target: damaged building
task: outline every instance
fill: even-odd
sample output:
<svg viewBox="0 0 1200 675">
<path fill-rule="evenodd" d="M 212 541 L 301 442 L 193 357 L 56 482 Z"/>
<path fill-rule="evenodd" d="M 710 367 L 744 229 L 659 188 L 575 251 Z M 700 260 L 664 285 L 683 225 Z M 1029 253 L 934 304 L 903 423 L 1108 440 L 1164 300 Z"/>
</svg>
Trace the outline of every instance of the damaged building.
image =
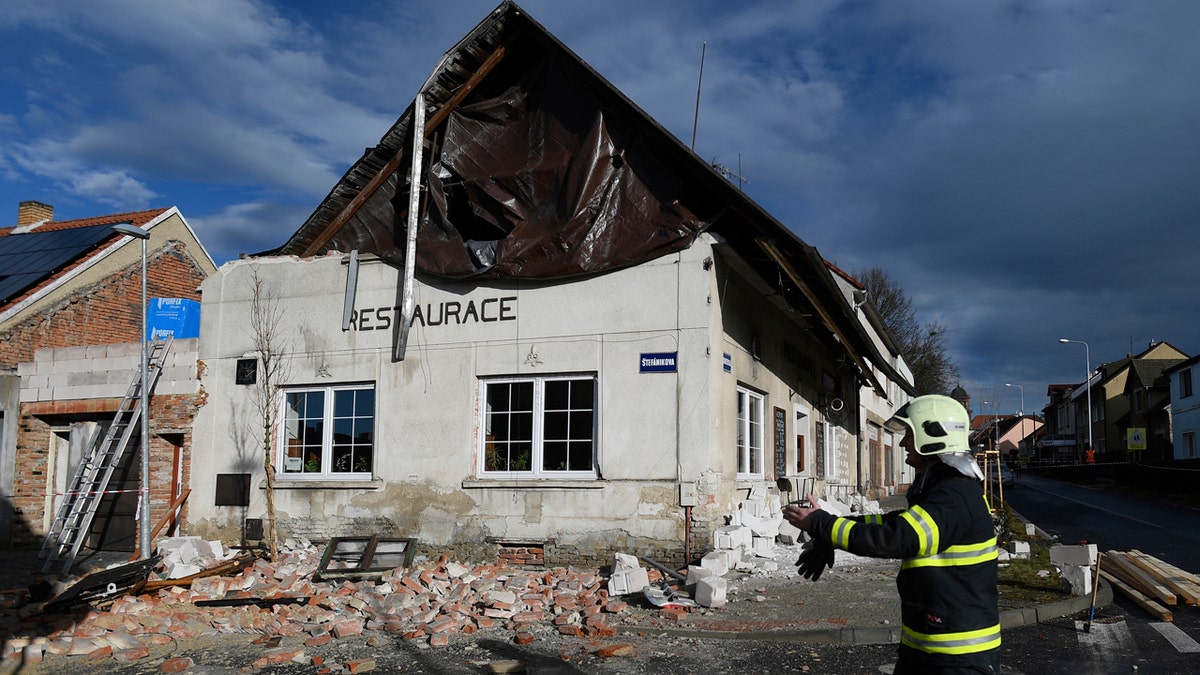
<svg viewBox="0 0 1200 675">
<path fill-rule="evenodd" d="M 902 480 L 897 444 L 881 423 L 912 391 L 911 376 L 858 286 L 676 139 L 518 7 L 506 1 L 446 53 L 399 121 L 351 167 L 307 220 L 279 249 L 227 263 L 203 283 L 199 350 L 207 401 L 195 418 L 188 533 L 231 541 L 257 530 L 272 497 L 280 534 L 322 540 L 337 536 L 413 537 L 420 547 L 464 560 L 523 554 L 536 563 L 605 565 L 618 550 L 677 563 L 712 548 L 712 534 L 753 487 L 787 491 L 786 498 L 894 487 Z M 271 491 L 264 470 L 264 429 L 271 435 Z"/>
<path fill-rule="evenodd" d="M 19 204 L 16 224 L 0 230 L 0 547 L 26 548 L 40 544 L 69 492 L 73 475 L 107 432 L 133 380 L 138 379 L 143 312 L 141 292 L 143 265 L 150 307 L 148 330 L 168 330 L 179 337 L 160 361 L 161 369 L 151 406 L 149 440 L 151 517 L 157 520 L 172 511 L 171 504 L 182 493 L 191 465 L 192 415 L 204 403 L 196 376 L 199 285 L 217 267 L 177 207 L 55 221 L 53 205 L 27 200 Z M 136 546 L 139 439 L 135 436 L 122 451 L 82 543 L 89 548 L 133 550 Z M 114 228 L 145 232 L 145 259 L 138 239 Z M 189 314 L 192 332 L 175 331 L 183 314 Z"/>
</svg>

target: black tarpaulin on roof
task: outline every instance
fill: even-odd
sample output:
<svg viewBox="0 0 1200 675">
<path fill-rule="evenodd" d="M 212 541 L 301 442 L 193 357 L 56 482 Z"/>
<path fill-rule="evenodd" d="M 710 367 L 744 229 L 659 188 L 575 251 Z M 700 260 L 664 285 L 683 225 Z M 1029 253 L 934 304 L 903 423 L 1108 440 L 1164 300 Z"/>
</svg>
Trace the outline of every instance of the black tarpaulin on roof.
<svg viewBox="0 0 1200 675">
<path fill-rule="evenodd" d="M 607 101 L 573 74 L 552 54 L 541 51 L 533 61 L 524 61 L 491 75 L 489 89 L 478 92 L 451 113 L 441 133 L 432 134 L 423 171 L 424 192 L 417 242 L 417 270 L 446 277 L 525 278 L 547 279 L 594 273 L 636 264 L 688 247 L 705 225 L 683 205 L 683 181 L 661 158 L 628 113 Z M 408 197 L 408 176 L 398 170 L 332 238 L 329 248 L 373 253 L 396 264 L 403 263 Z"/>
</svg>

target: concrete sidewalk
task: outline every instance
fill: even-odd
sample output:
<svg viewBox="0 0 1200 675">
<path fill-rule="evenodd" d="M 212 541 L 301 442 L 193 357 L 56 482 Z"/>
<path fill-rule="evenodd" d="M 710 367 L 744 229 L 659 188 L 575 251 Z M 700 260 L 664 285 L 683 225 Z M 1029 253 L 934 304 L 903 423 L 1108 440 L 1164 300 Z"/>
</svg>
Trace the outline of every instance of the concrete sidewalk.
<svg viewBox="0 0 1200 675">
<path fill-rule="evenodd" d="M 840 551 L 834 568 L 826 571 L 816 583 L 804 579 L 792 572 L 790 578 L 781 575 L 732 581 L 728 604 L 723 608 L 694 610 L 673 620 L 659 612 L 633 612 L 617 630 L 627 634 L 665 634 L 683 637 L 704 637 L 734 639 L 779 640 L 816 643 L 892 644 L 900 641 L 900 603 L 895 584 L 899 561 L 858 558 Z M 1087 610 L 1091 603 L 1091 596 L 1074 596 L 1063 600 L 1043 605 L 1007 609 L 1001 612 L 1001 628 L 1030 624 Z M 1107 583 L 1101 583 L 1097 606 L 1112 603 L 1112 592 Z"/>
</svg>

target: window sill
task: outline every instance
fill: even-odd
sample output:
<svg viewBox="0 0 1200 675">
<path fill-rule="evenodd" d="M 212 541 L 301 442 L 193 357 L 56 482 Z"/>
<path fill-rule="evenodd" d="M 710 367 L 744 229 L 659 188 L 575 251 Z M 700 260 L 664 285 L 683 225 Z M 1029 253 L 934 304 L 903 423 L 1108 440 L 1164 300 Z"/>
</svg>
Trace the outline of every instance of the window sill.
<svg viewBox="0 0 1200 675">
<path fill-rule="evenodd" d="M 384 481 L 380 479 L 326 480 L 310 480 L 282 479 L 276 478 L 273 485 L 275 490 L 303 489 L 348 489 L 371 490 L 381 489 L 384 485 Z M 266 481 L 260 481 L 259 489 L 266 489 Z"/>
<path fill-rule="evenodd" d="M 467 479 L 462 482 L 462 489 L 527 489 L 534 490 L 539 489 L 562 490 L 597 490 L 605 488 L 605 481 L 599 480 L 532 479 L 519 479 L 490 478 L 486 479 Z"/>
</svg>

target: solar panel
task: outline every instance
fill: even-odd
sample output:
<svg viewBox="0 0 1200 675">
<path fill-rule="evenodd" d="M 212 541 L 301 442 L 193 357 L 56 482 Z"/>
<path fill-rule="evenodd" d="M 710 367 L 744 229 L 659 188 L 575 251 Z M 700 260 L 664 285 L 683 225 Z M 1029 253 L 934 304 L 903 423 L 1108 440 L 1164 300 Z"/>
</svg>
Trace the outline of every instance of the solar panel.
<svg viewBox="0 0 1200 675">
<path fill-rule="evenodd" d="M 97 245 L 113 236 L 112 223 L 85 227 L 42 232 L 34 231 L 0 237 L 0 306 L 7 303 L 85 254 L 95 249 Z"/>
</svg>

